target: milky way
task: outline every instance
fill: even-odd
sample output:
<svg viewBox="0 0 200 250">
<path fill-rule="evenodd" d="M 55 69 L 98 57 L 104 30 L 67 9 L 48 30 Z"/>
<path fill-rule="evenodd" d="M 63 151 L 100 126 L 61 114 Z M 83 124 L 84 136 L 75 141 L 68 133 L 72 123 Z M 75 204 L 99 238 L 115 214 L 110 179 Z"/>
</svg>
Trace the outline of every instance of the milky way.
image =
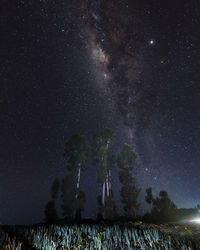
<svg viewBox="0 0 200 250">
<path fill-rule="evenodd" d="M 0 107 L 1 111 L 0 134 L 0 161 L 1 171 L 0 180 L 1 200 L 0 221 L 6 223 L 29 223 L 42 221 L 44 214 L 44 207 L 50 198 L 51 185 L 54 178 L 60 176 L 60 181 L 66 173 L 66 165 L 63 158 L 63 144 L 75 133 L 86 136 L 89 140 L 93 133 L 107 126 L 115 129 L 115 153 L 119 150 L 124 142 L 131 144 L 137 152 L 141 161 L 135 173 L 141 190 L 141 211 L 145 206 L 144 192 L 146 187 L 152 186 L 156 196 L 163 188 L 178 206 L 193 207 L 199 202 L 200 176 L 199 164 L 200 160 L 200 49 L 200 0 L 175 0 L 171 1 L 149 0 L 41 0 L 27 1 L 23 0 L 13 1 L 12 7 L 8 1 L 3 0 L 1 11 L 1 30 Z M 85 211 L 90 216 L 96 213 L 96 198 L 98 190 L 96 183 L 96 169 L 92 166 L 87 170 L 83 179 L 83 186 L 88 197 Z M 113 188 L 117 206 L 120 205 L 118 173 L 113 170 Z"/>
<path fill-rule="evenodd" d="M 147 3 L 136 1 L 83 1 L 78 15 L 82 16 L 81 31 L 83 40 L 86 45 L 88 53 L 91 59 L 92 68 L 100 77 L 98 83 L 102 88 L 109 91 L 119 116 L 126 128 L 128 136 L 142 159 L 142 165 L 140 169 L 143 180 L 142 186 L 153 185 L 157 192 L 162 187 L 173 193 L 175 199 L 181 202 L 178 193 L 184 193 L 180 185 L 185 181 L 189 183 L 189 171 L 186 160 L 180 166 L 183 150 L 186 156 L 193 146 L 188 138 L 195 138 L 195 135 L 189 135 L 188 127 L 194 127 L 194 117 L 191 121 L 189 116 L 198 117 L 196 110 L 198 103 L 196 73 L 191 74 L 197 66 L 199 60 L 193 59 L 199 53 L 195 45 L 195 32 L 198 28 L 199 18 L 196 2 L 190 5 L 185 1 L 181 4 L 175 3 L 176 9 L 171 3 L 161 4 L 152 0 Z M 186 117 L 187 123 L 183 122 L 181 117 Z M 193 114 L 190 113 L 193 107 Z M 173 190 L 178 190 L 176 194 Z"/>
<path fill-rule="evenodd" d="M 146 90 L 148 87 L 147 83 L 142 82 L 141 76 L 143 73 L 144 69 L 147 70 L 147 65 L 145 59 L 145 51 L 147 42 L 144 34 L 142 31 L 145 24 L 145 20 L 137 21 L 139 20 L 137 11 L 135 11 L 130 15 L 133 9 L 130 10 L 128 5 L 121 4 L 120 1 L 88 1 L 83 4 L 82 14 L 86 18 L 86 23 L 82 26 L 84 34 L 86 38 L 84 42 L 88 43 L 88 50 L 93 61 L 91 62 L 95 65 L 102 77 L 101 81 L 105 89 L 109 89 L 116 105 L 116 109 L 124 123 L 128 128 L 129 137 L 134 140 L 134 135 L 136 131 L 138 123 L 142 117 L 143 120 L 147 114 L 146 108 L 149 106 L 144 103 Z"/>
</svg>

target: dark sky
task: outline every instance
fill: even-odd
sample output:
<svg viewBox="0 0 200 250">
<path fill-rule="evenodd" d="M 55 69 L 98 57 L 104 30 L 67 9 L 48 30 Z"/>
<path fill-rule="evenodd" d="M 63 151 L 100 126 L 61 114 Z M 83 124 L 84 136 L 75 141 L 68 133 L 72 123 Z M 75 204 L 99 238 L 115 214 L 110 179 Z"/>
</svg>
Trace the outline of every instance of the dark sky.
<svg viewBox="0 0 200 250">
<path fill-rule="evenodd" d="M 55 177 L 61 178 L 66 174 L 65 163 L 63 157 L 64 143 L 73 133 L 79 133 L 90 138 L 94 132 L 106 126 L 112 127 L 116 132 L 116 146 L 117 150 L 125 142 L 131 143 L 138 153 L 139 161 L 137 172 L 138 183 L 143 189 L 140 199 L 141 203 L 141 211 L 146 210 L 143 194 L 146 187 L 152 186 L 155 195 L 164 188 L 178 207 L 193 207 L 200 203 L 199 193 L 200 185 L 199 177 L 200 147 L 200 40 L 200 2 L 196 0 L 187 1 L 131 0 L 84 0 L 80 1 L 48 0 L 12 1 L 2 0 L 0 4 L 0 154 L 0 222 L 7 224 L 24 224 L 36 223 L 44 218 L 43 212 L 45 204 L 50 198 L 50 187 Z M 95 214 L 97 184 L 94 182 L 96 170 L 92 166 L 84 176 L 82 184 L 88 196 L 85 215 L 90 216 Z M 119 207 L 119 197 L 117 193 L 119 185 L 115 172 L 114 191 Z"/>
</svg>

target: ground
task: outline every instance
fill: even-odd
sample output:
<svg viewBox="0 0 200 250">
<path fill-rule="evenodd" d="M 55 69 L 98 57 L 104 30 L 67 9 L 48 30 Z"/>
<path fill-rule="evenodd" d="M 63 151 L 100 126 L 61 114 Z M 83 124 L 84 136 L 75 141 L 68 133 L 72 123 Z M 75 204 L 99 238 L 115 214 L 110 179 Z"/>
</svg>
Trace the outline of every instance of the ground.
<svg viewBox="0 0 200 250">
<path fill-rule="evenodd" d="M 89 249 L 128 249 L 126 250 L 135 249 L 200 249 L 200 226 L 197 224 L 162 224 L 158 225 L 152 224 L 145 224 L 141 222 L 134 223 L 130 222 L 125 224 L 107 224 L 103 223 L 99 224 L 83 224 L 77 225 L 77 224 L 61 226 L 62 225 L 50 225 L 20 226 L 1 226 L 0 249 L 17 249 L 15 250 L 32 249 L 52 250 L 63 249 Z"/>
</svg>

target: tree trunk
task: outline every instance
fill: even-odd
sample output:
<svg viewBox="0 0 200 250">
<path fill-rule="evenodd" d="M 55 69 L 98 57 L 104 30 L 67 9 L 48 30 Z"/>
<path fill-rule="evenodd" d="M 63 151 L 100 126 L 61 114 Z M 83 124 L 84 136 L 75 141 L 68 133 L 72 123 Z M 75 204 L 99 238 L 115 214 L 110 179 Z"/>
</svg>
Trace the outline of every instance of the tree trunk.
<svg viewBox="0 0 200 250">
<path fill-rule="evenodd" d="M 109 169 L 109 188 L 111 191 L 111 169 Z"/>
<path fill-rule="evenodd" d="M 74 209 L 72 217 L 73 221 L 74 220 L 76 216 L 76 209 Z"/>
<path fill-rule="evenodd" d="M 105 181 L 102 186 L 102 204 L 104 207 L 105 199 Z"/>
<path fill-rule="evenodd" d="M 133 205 L 133 210 L 132 208 L 133 212 L 134 219 L 136 219 L 136 209 Z"/>
<path fill-rule="evenodd" d="M 81 170 L 79 166 L 78 173 L 77 186 L 77 191 L 79 189 L 80 183 L 80 178 Z M 78 198 L 78 194 L 76 194 L 76 200 Z"/>
<path fill-rule="evenodd" d="M 77 188 L 78 189 L 79 189 L 80 183 L 80 178 L 81 170 L 79 166 L 78 175 Z"/>
<path fill-rule="evenodd" d="M 107 196 L 108 198 L 110 194 L 109 187 L 109 182 L 108 175 L 107 173 L 106 182 L 106 188 L 107 192 Z"/>
<path fill-rule="evenodd" d="M 127 215 L 128 218 L 131 219 L 136 219 L 136 209 L 134 205 L 132 205 L 132 206 L 128 208 Z"/>
</svg>

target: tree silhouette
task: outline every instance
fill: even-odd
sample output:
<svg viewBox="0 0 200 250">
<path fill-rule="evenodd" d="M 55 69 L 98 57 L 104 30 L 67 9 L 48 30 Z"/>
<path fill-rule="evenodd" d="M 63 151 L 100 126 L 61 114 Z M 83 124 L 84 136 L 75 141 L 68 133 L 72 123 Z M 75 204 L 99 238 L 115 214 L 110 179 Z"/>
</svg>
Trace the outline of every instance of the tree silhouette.
<svg viewBox="0 0 200 250">
<path fill-rule="evenodd" d="M 168 195 L 168 193 L 164 190 L 160 191 L 159 196 L 160 197 L 153 198 L 152 192 L 152 188 L 151 187 L 146 190 L 147 193 L 146 200 L 149 204 L 152 204 L 151 214 L 146 214 L 145 217 L 146 218 L 151 221 L 158 223 L 163 222 L 168 222 L 173 221 L 176 219 L 178 211 L 177 206 L 171 200 Z"/>
<path fill-rule="evenodd" d="M 59 192 L 60 187 L 60 183 L 58 178 L 56 178 L 53 183 L 52 186 L 51 192 L 51 196 L 53 200 L 57 200 Z"/>
<path fill-rule="evenodd" d="M 124 206 L 124 214 L 127 218 L 131 219 L 135 219 L 137 210 L 139 208 L 139 204 L 137 203 L 137 199 L 141 189 L 136 187 L 136 182 L 135 178 L 133 178 L 131 171 L 135 168 L 137 155 L 129 145 L 125 144 L 123 147 L 122 151 L 119 153 L 118 158 L 118 166 L 120 170 L 119 173 L 119 178 L 122 185 L 121 192 L 121 200 Z"/>
<path fill-rule="evenodd" d="M 45 219 L 46 223 L 51 224 L 55 224 L 58 220 L 58 213 L 56 207 L 55 201 L 53 200 L 52 200 L 48 202 L 45 207 Z"/>
<path fill-rule="evenodd" d="M 152 191 L 152 187 L 150 187 L 146 189 L 146 195 L 145 199 L 148 204 L 150 205 L 150 210 L 152 208 L 153 196 Z"/>
<path fill-rule="evenodd" d="M 86 164 L 88 153 L 88 149 L 86 145 L 85 137 L 75 134 L 65 143 L 65 147 L 64 154 L 67 160 L 67 165 L 68 175 L 63 179 L 62 184 L 61 191 L 62 189 L 62 195 L 61 195 L 63 203 L 62 206 L 63 210 L 63 214 L 66 218 L 73 219 L 81 219 L 81 212 L 84 210 L 85 196 L 84 192 L 81 190 L 80 186 L 81 176 L 81 172 L 86 169 Z"/>
<path fill-rule="evenodd" d="M 98 182 L 101 186 L 102 190 L 101 195 L 101 203 L 99 199 L 99 206 L 100 204 L 99 213 L 103 219 L 105 218 L 109 218 L 110 214 L 110 211 L 108 215 L 108 206 L 110 206 L 111 202 L 115 202 L 112 199 L 111 186 L 111 173 L 112 165 L 113 167 L 115 161 L 114 157 L 111 152 L 111 147 L 114 140 L 113 137 L 114 132 L 112 129 L 106 128 L 102 130 L 94 134 L 92 141 L 91 150 L 93 162 L 98 166 Z M 111 209 L 112 205 L 110 208 Z M 114 205 L 113 208 L 114 210 Z"/>
<path fill-rule="evenodd" d="M 58 197 L 60 185 L 59 180 L 60 179 L 56 178 L 53 183 L 51 189 L 51 196 L 52 200 L 47 203 L 45 207 L 45 221 L 50 224 L 53 224 L 57 222 L 59 218 L 58 217 L 58 213 L 56 207 L 56 201 Z"/>
</svg>

